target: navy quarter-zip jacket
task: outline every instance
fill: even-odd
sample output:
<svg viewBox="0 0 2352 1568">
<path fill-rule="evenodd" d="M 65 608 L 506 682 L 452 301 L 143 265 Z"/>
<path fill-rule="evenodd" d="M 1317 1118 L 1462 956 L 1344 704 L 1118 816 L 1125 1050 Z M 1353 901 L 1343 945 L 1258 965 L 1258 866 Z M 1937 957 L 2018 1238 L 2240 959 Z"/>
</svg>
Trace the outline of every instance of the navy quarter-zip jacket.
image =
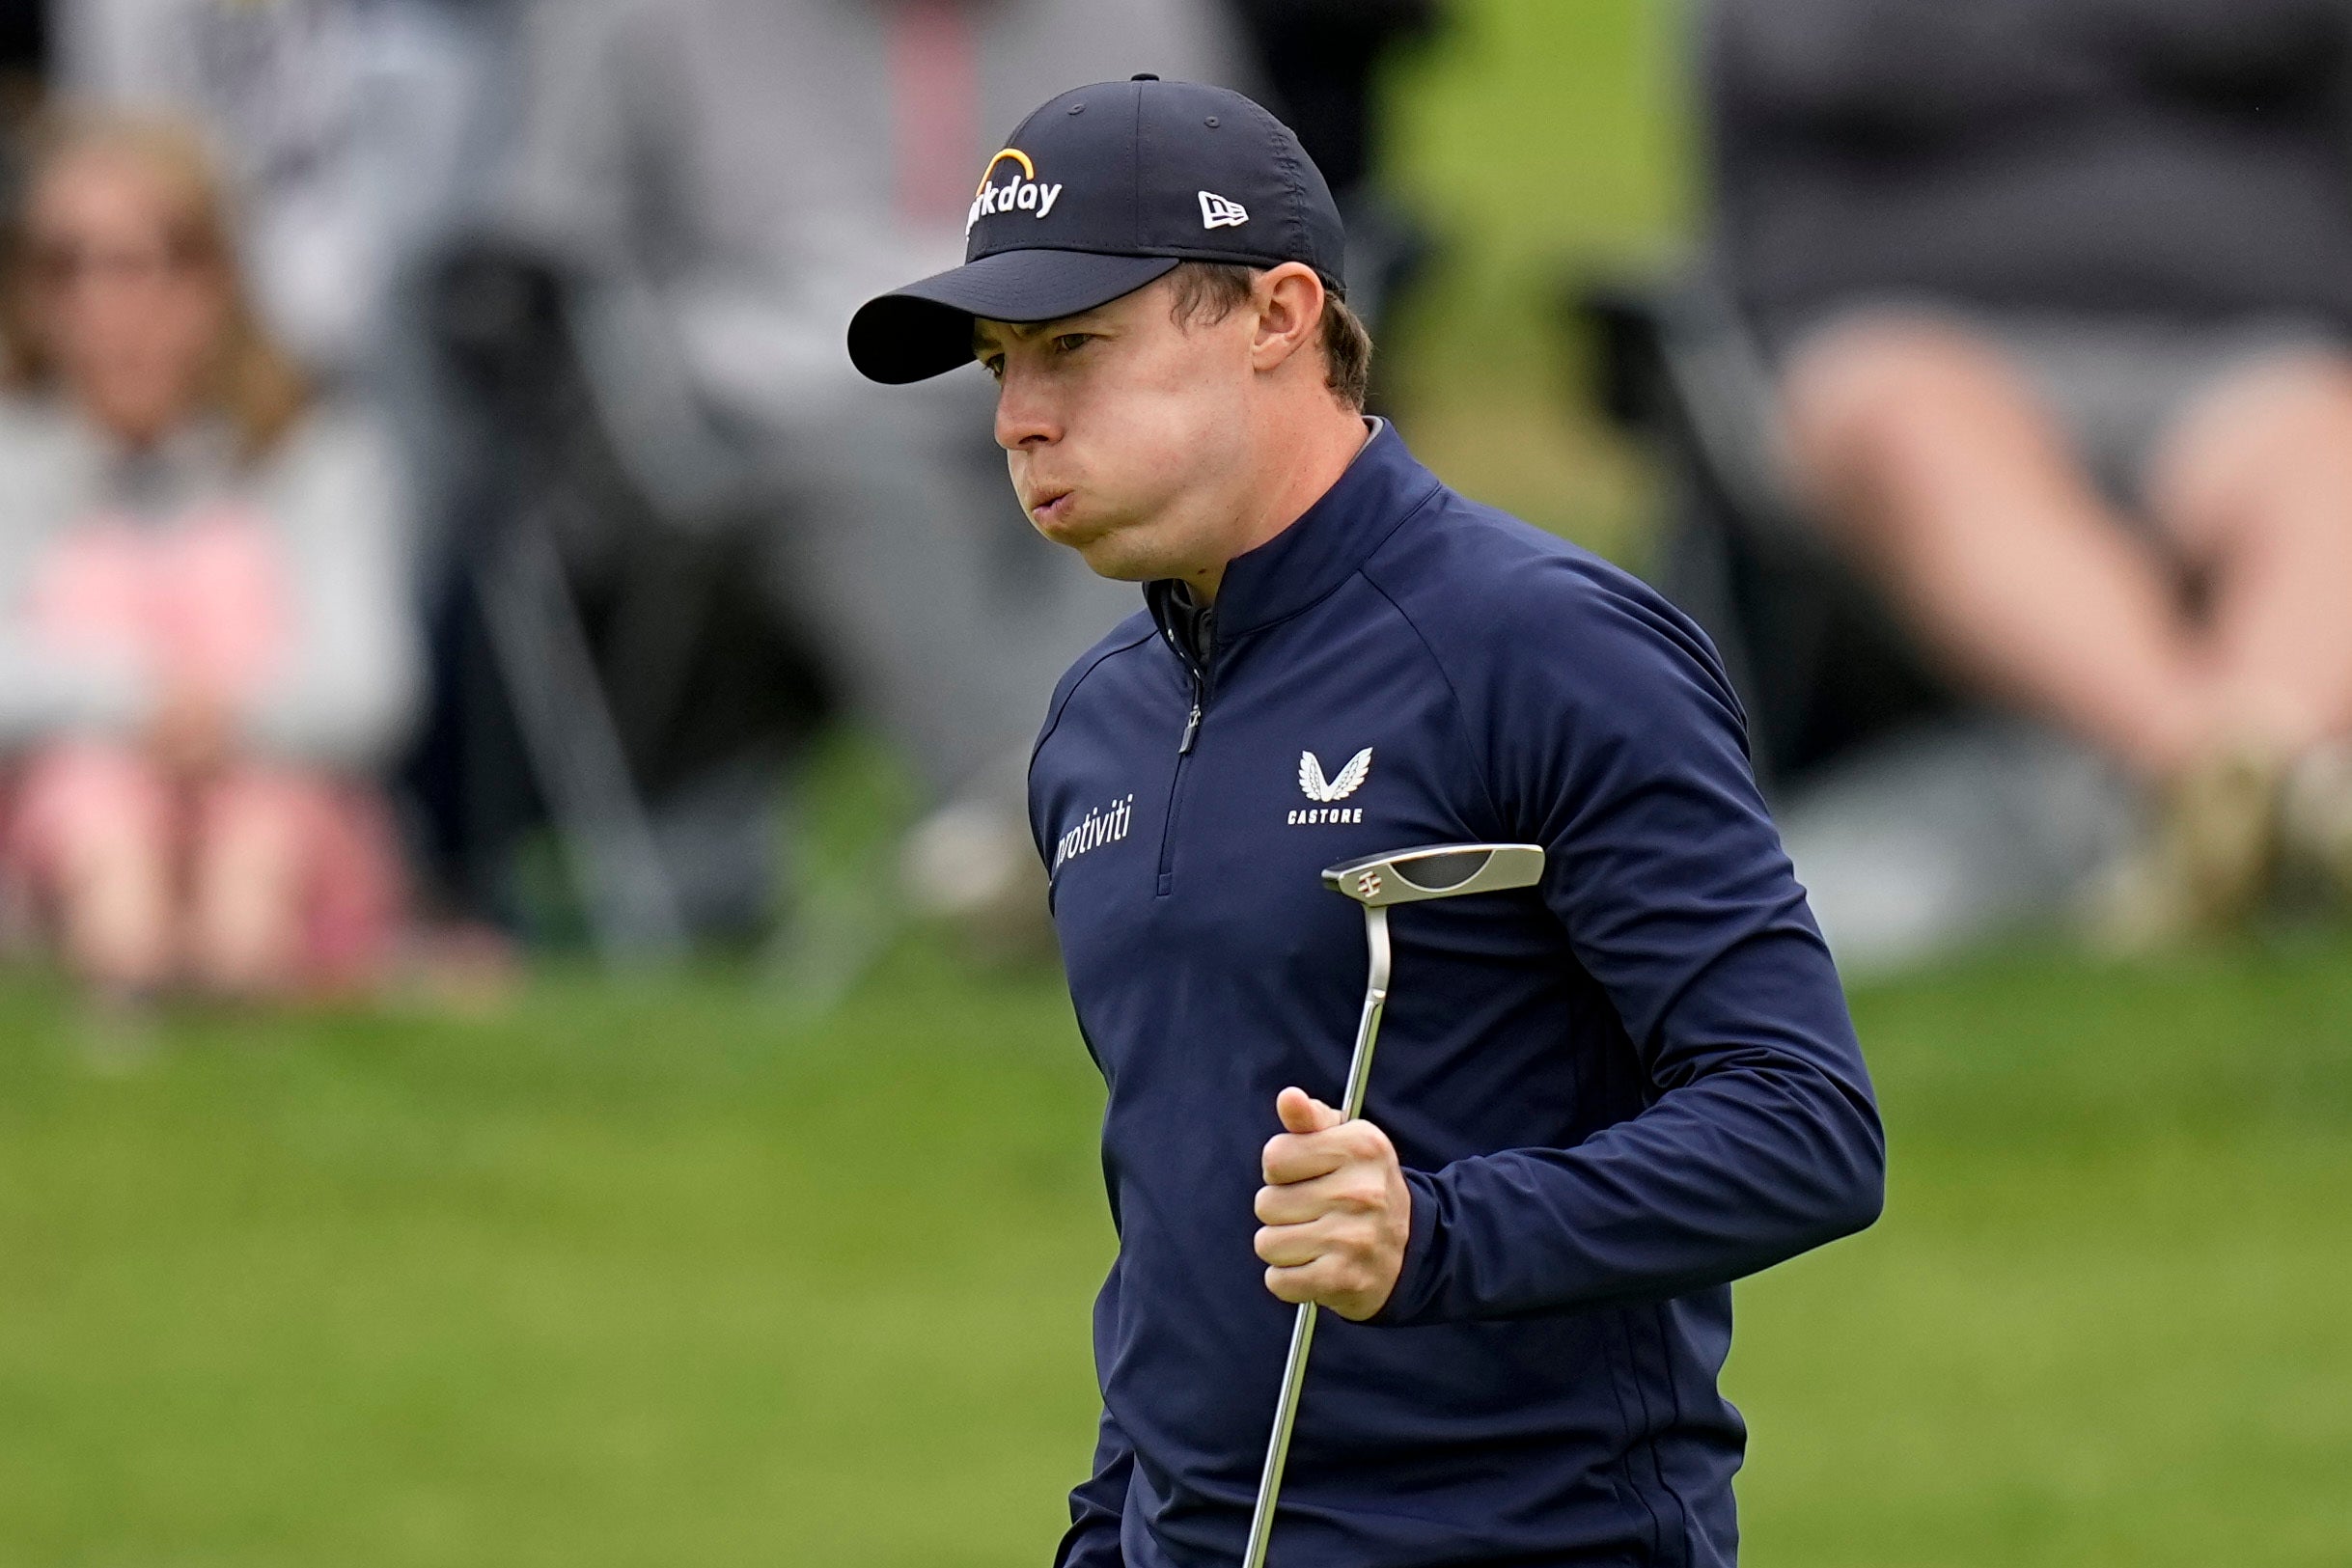
<svg viewBox="0 0 2352 1568">
<path fill-rule="evenodd" d="M 1253 1247 L 1260 1154 L 1284 1086 L 1339 1098 L 1366 974 L 1362 913 L 1317 879 L 1328 864 L 1400 847 L 1459 840 L 1540 842 L 1549 860 L 1540 887 L 1396 909 L 1394 982 L 1365 1114 L 1396 1142 L 1412 1195 L 1411 1238 L 1392 1301 L 1368 1324 L 1323 1315 L 1269 1556 L 1283 1568 L 1558 1568 L 1587 1564 L 1730 1565 L 1737 1550 L 1731 1489 L 1745 1429 L 1716 1386 L 1730 1335 L 1729 1281 L 1869 1224 L 1882 1205 L 1884 1137 L 1837 976 L 1751 777 L 1739 706 L 1704 636 L 1654 592 L 1598 559 L 1443 487 L 1383 425 L 1338 483 L 1287 531 L 1228 565 L 1203 658 L 1167 585 L 1063 678 L 1032 763 L 1031 804 L 1079 1026 L 1108 1086 L 1102 1157 L 1120 1249 L 1093 1313 L 1103 1412 L 1093 1475 L 1074 1492 L 1065 1568 L 1229 1568 L 1240 1558 L 1293 1311 L 1267 1293 Z"/>
</svg>

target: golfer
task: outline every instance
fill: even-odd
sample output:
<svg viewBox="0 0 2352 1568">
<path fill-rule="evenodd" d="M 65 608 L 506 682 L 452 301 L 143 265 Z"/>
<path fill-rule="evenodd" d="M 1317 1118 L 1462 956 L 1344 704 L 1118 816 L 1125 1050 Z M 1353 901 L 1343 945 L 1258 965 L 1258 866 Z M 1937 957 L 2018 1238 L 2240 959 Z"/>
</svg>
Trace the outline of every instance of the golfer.
<svg viewBox="0 0 2352 1568">
<path fill-rule="evenodd" d="M 849 352 L 868 376 L 906 383 L 977 360 L 1000 385 L 995 433 L 1035 527 L 1107 576 L 1141 583 L 1147 607 L 1082 658 L 1055 691 L 1031 771 L 1031 806 L 1080 1028 L 1109 1086 L 1102 1156 L 1121 1250 L 1094 1309 L 1100 1436 L 1056 1562 L 1070 1568 L 1230 1568 L 1240 1560 L 1296 1302 L 1325 1306 L 1271 1545 L 1278 1568 L 1448 1568 L 1732 1563 L 1743 1423 L 1716 1389 L 1730 1334 L 1729 1281 L 1869 1224 L 1882 1205 L 1883 1134 L 1836 974 L 1751 777 L 1739 706 L 1704 636 L 1630 575 L 1443 486 L 1363 404 L 1370 342 L 1343 303 L 1342 227 L 1323 180 L 1286 127 L 1233 92 L 1148 78 L 1074 90 L 1030 115 L 981 179 L 963 266 L 866 304 L 850 325 Z M 1397 910 L 1394 991 L 1365 1117 L 1336 1114 L 1365 974 L 1361 912 L 1317 880 L 1330 864 L 1417 844 L 1526 840 L 1548 854 L 1541 886 Z"/>
</svg>

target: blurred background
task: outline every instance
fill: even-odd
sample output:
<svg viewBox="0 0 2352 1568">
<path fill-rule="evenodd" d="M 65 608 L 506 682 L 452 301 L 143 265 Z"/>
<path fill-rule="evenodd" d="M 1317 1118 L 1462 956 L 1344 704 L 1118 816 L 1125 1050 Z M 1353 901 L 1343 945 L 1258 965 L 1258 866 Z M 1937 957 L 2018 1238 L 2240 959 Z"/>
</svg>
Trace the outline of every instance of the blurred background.
<svg viewBox="0 0 2352 1568">
<path fill-rule="evenodd" d="M 1894 1138 L 1891 1210 L 1876 1230 L 1745 1284 L 1729 1386 L 1756 1431 L 1742 1511 L 1753 1564 L 2344 1564 L 2352 1552 L 2352 17 L 2331 0 L 55 0 L 0 11 L 0 1562 L 55 1565 L 1042 1564 L 1093 1442 L 1087 1310 L 1112 1247 L 1093 1144 L 1101 1095 L 1061 992 L 1019 796 L 1027 741 L 1058 670 L 1133 602 L 1032 537 L 1006 488 L 978 372 L 883 395 L 848 370 L 841 329 L 859 299 L 957 259 L 968 179 L 1026 108 L 1072 83 L 1149 70 L 1241 85 L 1289 118 L 1342 196 L 1353 298 L 1380 341 L 1375 404 L 1449 481 L 1644 572 L 1705 622 L 1748 701 L 1758 767 L 1849 981 Z"/>
</svg>

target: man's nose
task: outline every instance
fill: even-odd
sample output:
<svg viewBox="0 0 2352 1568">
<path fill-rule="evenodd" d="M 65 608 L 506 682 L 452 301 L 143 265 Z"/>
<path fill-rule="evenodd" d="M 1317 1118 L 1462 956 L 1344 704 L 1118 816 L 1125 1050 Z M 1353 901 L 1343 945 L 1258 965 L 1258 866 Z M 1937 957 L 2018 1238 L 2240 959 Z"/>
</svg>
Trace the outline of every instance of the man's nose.
<svg viewBox="0 0 2352 1568">
<path fill-rule="evenodd" d="M 1009 366 L 1000 384 L 994 429 L 996 443 L 1009 452 L 1054 443 L 1062 432 L 1048 391 L 1037 378 Z"/>
</svg>

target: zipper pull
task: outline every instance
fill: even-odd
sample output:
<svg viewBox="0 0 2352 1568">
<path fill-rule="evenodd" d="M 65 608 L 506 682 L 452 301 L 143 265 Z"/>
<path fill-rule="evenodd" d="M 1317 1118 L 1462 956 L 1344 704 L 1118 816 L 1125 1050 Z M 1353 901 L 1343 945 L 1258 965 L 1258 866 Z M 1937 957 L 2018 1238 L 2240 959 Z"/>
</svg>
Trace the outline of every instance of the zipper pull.
<svg viewBox="0 0 2352 1568">
<path fill-rule="evenodd" d="M 1177 752 L 1179 756 L 1189 755 L 1194 747 L 1202 721 L 1202 704 L 1197 698 L 1190 710 Z"/>
</svg>

